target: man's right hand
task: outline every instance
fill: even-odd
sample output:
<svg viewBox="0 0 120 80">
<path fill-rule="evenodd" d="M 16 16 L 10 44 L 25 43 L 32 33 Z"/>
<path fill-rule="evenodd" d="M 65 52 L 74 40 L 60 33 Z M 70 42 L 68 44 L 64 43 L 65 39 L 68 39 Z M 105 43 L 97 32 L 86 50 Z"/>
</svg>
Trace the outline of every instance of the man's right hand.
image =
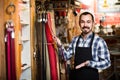
<svg viewBox="0 0 120 80">
<path fill-rule="evenodd" d="M 59 38 L 55 36 L 53 38 L 55 42 L 56 42 L 58 46 L 61 46 L 62 44 Z"/>
</svg>

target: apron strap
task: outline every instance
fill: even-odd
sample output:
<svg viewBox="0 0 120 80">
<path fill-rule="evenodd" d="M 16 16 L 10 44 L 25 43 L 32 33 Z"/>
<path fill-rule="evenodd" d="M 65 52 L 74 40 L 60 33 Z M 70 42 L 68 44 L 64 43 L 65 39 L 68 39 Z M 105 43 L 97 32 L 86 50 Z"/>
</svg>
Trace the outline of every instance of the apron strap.
<svg viewBox="0 0 120 80">
<path fill-rule="evenodd" d="M 93 38 L 94 40 L 95 33 L 93 32 L 92 38 L 90 44 L 90 48 L 92 48 Z"/>
</svg>

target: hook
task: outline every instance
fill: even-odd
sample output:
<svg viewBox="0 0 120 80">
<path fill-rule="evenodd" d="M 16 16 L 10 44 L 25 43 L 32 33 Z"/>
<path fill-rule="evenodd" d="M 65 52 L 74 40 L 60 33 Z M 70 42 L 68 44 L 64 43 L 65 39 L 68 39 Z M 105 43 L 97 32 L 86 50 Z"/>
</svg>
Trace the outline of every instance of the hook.
<svg viewBox="0 0 120 80">
<path fill-rule="evenodd" d="M 6 11 L 6 12 L 8 15 L 12 15 L 15 11 L 15 6 L 12 2 L 7 6 Z"/>
</svg>

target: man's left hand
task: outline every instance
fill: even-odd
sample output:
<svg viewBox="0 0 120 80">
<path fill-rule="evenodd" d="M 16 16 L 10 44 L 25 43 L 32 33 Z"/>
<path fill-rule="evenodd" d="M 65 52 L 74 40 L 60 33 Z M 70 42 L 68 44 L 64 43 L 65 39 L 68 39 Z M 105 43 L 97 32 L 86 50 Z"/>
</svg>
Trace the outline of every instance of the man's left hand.
<svg viewBox="0 0 120 80">
<path fill-rule="evenodd" d="M 89 61 L 88 60 L 76 66 L 75 69 L 79 69 L 80 68 L 88 65 Z"/>
</svg>

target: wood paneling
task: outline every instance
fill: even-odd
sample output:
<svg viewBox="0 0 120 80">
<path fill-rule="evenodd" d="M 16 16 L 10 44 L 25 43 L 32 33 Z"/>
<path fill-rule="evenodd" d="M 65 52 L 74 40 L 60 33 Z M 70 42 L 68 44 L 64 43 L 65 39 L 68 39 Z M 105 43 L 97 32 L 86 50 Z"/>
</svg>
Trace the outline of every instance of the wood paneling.
<svg viewBox="0 0 120 80">
<path fill-rule="evenodd" d="M 5 56 L 5 49 L 4 38 L 4 34 L 5 24 L 8 20 L 12 19 L 14 23 L 15 27 L 15 48 L 16 62 L 16 75 L 14 76 L 17 76 L 17 80 L 19 80 L 21 71 L 21 67 L 20 62 L 21 62 L 20 57 L 20 49 L 19 40 L 19 35 L 18 37 L 19 33 L 20 28 L 19 30 L 20 26 L 19 21 L 18 8 L 19 10 L 18 5 L 18 0 L 0 0 L 0 13 L 1 11 L 0 15 L 0 19 L 1 17 L 0 22 L 0 64 L 3 64 L 1 65 L 0 66 L 0 80 L 6 80 L 6 65 L 5 61 L 6 63 Z M 6 9 L 12 2 L 15 6 L 15 11 L 11 17 L 10 15 L 6 13 Z"/>
<path fill-rule="evenodd" d="M 30 36 L 31 46 L 31 64 L 32 68 L 31 66 L 32 71 L 31 69 L 32 73 L 32 80 L 36 80 L 36 71 L 35 64 L 35 60 L 33 54 L 34 56 L 34 48 L 35 50 L 34 45 L 35 45 L 34 38 L 35 40 L 34 35 L 34 31 L 35 27 L 34 29 L 35 25 L 34 27 L 35 23 L 35 0 L 29 0 L 31 1 L 30 4 L 30 25 L 31 29 L 30 27 L 30 32 L 31 38 Z"/>
<path fill-rule="evenodd" d="M 4 36 L 4 2 L 3 1 L 5 0 L 0 0 L 0 13 L 1 11 L 0 15 L 0 19 L 1 17 L 0 22 L 0 80 L 6 80 L 6 66 L 5 53 L 5 49 Z"/>
</svg>

